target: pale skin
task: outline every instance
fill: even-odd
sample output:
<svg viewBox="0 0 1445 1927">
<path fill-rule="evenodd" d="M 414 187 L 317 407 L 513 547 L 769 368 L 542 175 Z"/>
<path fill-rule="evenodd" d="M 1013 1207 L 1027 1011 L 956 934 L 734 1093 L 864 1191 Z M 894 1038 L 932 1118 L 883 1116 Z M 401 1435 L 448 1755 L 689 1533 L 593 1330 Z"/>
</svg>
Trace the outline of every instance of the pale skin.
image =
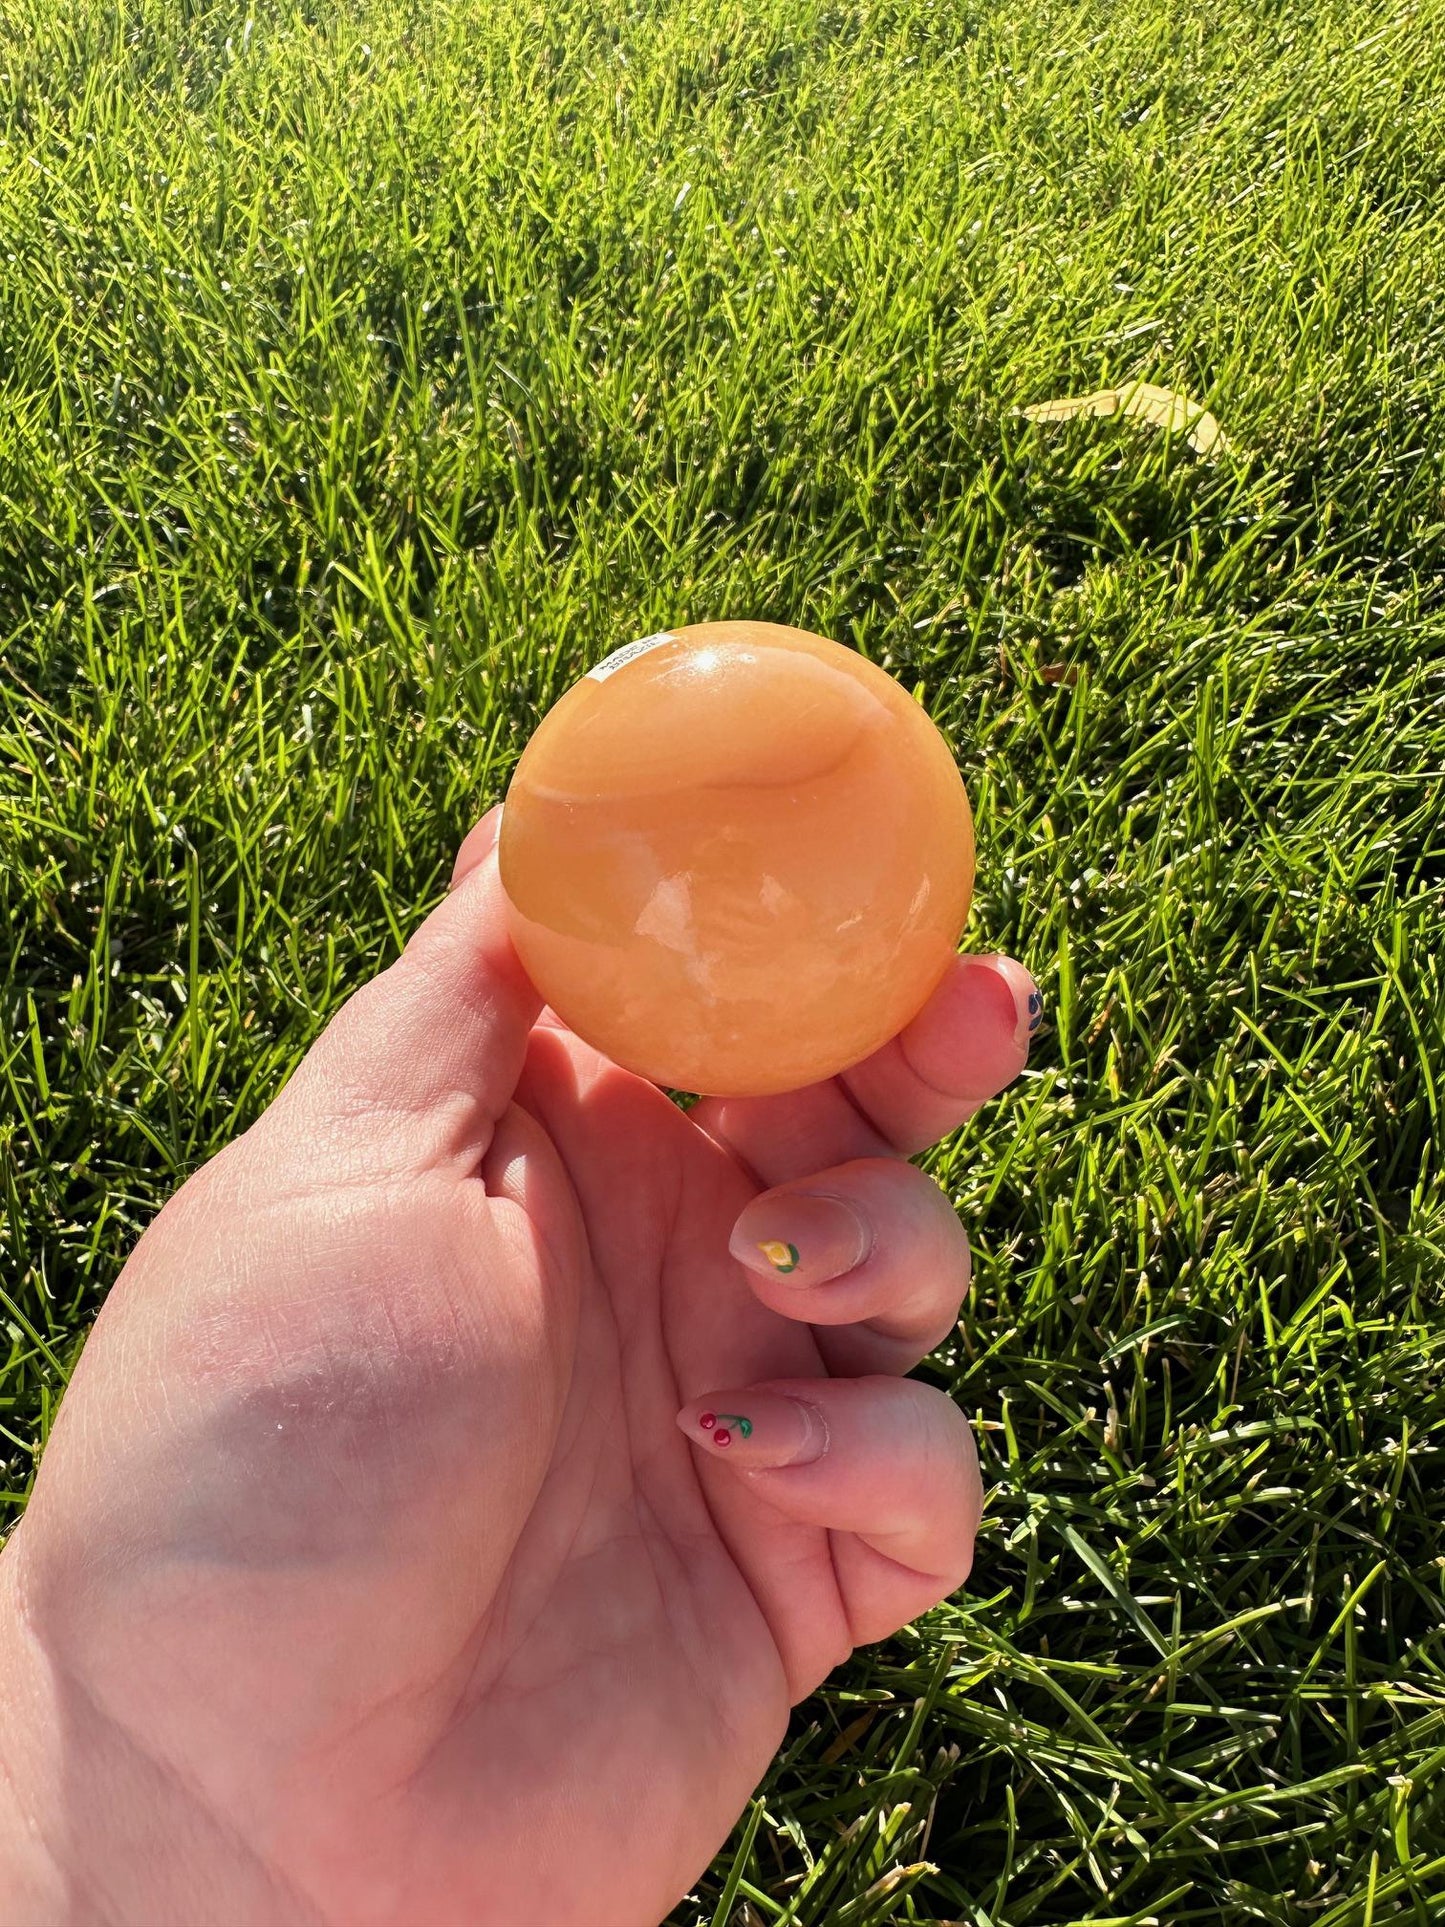
<svg viewBox="0 0 1445 1927">
<path fill-rule="evenodd" d="M 982 1495 L 969 1425 L 943 1394 L 903 1375 L 951 1330 L 968 1280 L 967 1241 L 948 1202 L 906 1158 L 954 1127 L 1020 1072 L 1038 1005 L 1027 972 L 1006 958 L 961 959 L 909 1030 L 844 1078 L 781 1098 L 705 1102 L 690 1112 L 598 1057 L 541 1008 L 506 939 L 492 813 L 463 843 L 453 888 L 395 965 L 346 1004 L 268 1113 L 177 1192 L 138 1245 L 101 1314 L 66 1397 L 25 1517 L 0 1558 L 0 1921 L 35 1927 L 656 1927 L 725 1840 L 784 1732 L 788 1712 L 858 1645 L 884 1637 L 959 1587 L 968 1574 Z"/>
</svg>

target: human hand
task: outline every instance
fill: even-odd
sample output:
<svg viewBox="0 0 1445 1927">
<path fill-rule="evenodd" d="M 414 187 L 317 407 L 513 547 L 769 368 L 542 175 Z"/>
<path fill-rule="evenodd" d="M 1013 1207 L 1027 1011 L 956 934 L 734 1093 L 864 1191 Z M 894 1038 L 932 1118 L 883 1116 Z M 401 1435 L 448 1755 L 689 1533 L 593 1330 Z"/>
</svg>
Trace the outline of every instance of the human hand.
<svg viewBox="0 0 1445 1927">
<path fill-rule="evenodd" d="M 968 1277 L 967 1241 L 947 1200 L 905 1157 L 952 1128 L 1021 1070 L 1038 1005 L 1028 973 L 1007 959 L 961 959 L 909 1030 L 852 1073 L 784 1098 L 705 1101 L 689 1112 L 604 1060 L 542 1012 L 506 936 L 492 812 L 463 844 L 454 888 L 392 967 L 345 1005 L 268 1113 L 173 1196 L 124 1267 L 75 1373 L 25 1517 L 0 1561 L 0 1920 L 135 1927 L 653 1927 L 724 1841 L 801 1699 L 858 1644 L 887 1636 L 966 1577 L 982 1494 L 969 1426 L 943 1394 L 902 1376 L 952 1329 Z"/>
</svg>

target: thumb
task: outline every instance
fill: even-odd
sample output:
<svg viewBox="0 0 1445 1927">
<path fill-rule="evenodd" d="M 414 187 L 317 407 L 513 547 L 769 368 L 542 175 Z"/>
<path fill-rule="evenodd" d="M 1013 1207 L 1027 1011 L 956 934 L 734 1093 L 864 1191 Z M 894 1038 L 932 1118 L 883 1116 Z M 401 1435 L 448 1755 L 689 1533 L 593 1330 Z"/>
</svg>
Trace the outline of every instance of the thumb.
<svg viewBox="0 0 1445 1927">
<path fill-rule="evenodd" d="M 472 1169 L 489 1146 L 495 1124 L 511 1102 L 541 1000 L 525 973 L 508 935 L 505 900 L 494 846 L 467 870 L 411 938 L 399 960 L 351 997 L 318 1040 L 273 1110 L 303 1111 L 329 1142 L 339 1134 L 354 1146 L 354 1126 L 375 1133 L 389 1169 L 424 1168 L 454 1161 Z"/>
</svg>

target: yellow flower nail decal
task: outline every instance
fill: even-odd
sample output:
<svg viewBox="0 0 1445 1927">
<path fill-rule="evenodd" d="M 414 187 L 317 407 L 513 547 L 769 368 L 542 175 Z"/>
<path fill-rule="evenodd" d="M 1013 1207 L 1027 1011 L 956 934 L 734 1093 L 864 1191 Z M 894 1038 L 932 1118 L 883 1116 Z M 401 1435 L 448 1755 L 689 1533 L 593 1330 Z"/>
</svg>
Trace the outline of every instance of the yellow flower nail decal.
<svg viewBox="0 0 1445 1927">
<path fill-rule="evenodd" d="M 779 1240 L 774 1240 L 760 1243 L 758 1248 L 772 1265 L 781 1273 L 790 1273 L 797 1268 L 799 1261 L 799 1253 L 796 1246 Z"/>
</svg>

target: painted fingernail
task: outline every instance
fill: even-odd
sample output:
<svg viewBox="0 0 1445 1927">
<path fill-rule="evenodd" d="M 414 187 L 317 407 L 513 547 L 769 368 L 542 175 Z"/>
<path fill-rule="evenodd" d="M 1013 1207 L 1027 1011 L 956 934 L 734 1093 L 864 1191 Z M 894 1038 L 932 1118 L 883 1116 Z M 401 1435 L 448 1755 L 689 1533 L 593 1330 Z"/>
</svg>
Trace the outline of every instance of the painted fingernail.
<svg viewBox="0 0 1445 1927">
<path fill-rule="evenodd" d="M 697 1421 L 700 1429 L 710 1434 L 710 1443 L 718 1448 L 725 1449 L 731 1445 L 734 1434 L 743 1439 L 751 1437 L 754 1428 L 752 1419 L 748 1415 L 726 1412 L 719 1414 L 709 1411 L 700 1414 Z"/>
<path fill-rule="evenodd" d="M 999 973 L 1008 986 L 1011 993 L 1014 1011 L 1014 1040 L 1016 1047 L 1027 1054 L 1031 1040 L 1043 1022 L 1043 998 L 1030 973 L 1013 959 L 1000 959 Z"/>
<path fill-rule="evenodd" d="M 871 1228 L 851 1202 L 828 1194 L 786 1190 L 766 1194 L 745 1208 L 737 1220 L 729 1242 L 732 1256 L 758 1274 L 803 1287 L 825 1283 L 854 1269 L 869 1255 L 873 1240 Z"/>
<path fill-rule="evenodd" d="M 797 1398 L 756 1388 L 748 1392 L 722 1393 L 689 1404 L 676 1416 L 679 1427 L 706 1453 L 755 1470 L 809 1463 L 822 1456 L 828 1445 L 827 1427 L 820 1410 Z"/>
<path fill-rule="evenodd" d="M 776 1239 L 760 1242 L 757 1247 L 764 1257 L 778 1272 L 786 1274 L 796 1270 L 799 1262 L 799 1252 L 794 1244 Z"/>
</svg>

